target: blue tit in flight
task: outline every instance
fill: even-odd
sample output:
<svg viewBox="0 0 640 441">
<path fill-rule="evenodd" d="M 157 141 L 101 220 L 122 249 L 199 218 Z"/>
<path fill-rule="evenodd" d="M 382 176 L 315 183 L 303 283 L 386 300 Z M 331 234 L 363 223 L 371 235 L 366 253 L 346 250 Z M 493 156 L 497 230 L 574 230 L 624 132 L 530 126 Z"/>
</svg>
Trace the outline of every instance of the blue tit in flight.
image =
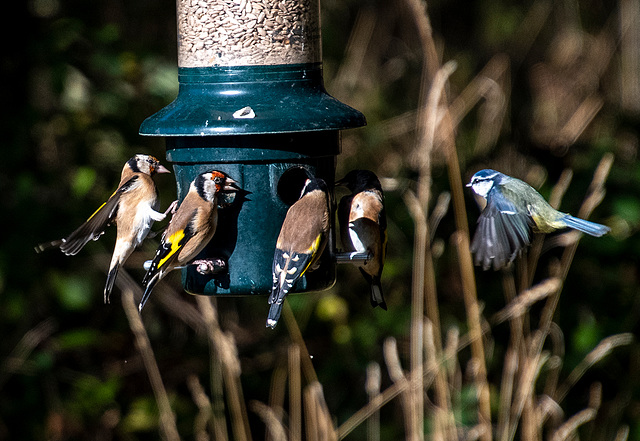
<svg viewBox="0 0 640 441">
<path fill-rule="evenodd" d="M 549 233 L 560 229 L 571 228 L 596 237 L 600 237 L 610 231 L 609 227 L 572 216 L 554 209 L 534 188 L 520 180 L 491 169 L 483 169 L 474 174 L 468 186 L 478 195 L 486 199 L 486 205 L 478 220 L 478 227 L 471 243 L 471 250 L 474 255 L 474 263 L 486 270 L 492 266 L 496 270 L 504 267 L 515 259 L 519 253 L 531 243 L 531 233 Z"/>
</svg>

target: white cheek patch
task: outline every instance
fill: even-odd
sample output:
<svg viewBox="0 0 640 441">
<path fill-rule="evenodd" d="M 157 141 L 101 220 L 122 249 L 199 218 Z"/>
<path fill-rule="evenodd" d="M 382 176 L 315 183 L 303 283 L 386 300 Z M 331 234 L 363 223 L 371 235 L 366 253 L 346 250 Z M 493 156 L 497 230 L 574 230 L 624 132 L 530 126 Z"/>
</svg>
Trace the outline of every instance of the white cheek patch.
<svg viewBox="0 0 640 441">
<path fill-rule="evenodd" d="M 479 181 L 473 184 L 472 187 L 475 193 L 482 197 L 486 198 L 489 191 L 490 191 L 493 186 L 493 181 L 489 180 L 482 180 L 484 181 Z"/>
</svg>

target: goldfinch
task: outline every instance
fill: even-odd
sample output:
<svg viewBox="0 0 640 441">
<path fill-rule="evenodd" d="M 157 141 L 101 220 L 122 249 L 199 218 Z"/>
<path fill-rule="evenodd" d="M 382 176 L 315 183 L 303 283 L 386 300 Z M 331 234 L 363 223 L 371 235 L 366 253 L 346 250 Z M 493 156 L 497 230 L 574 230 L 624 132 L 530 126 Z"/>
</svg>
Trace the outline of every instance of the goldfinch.
<svg viewBox="0 0 640 441">
<path fill-rule="evenodd" d="M 82 225 L 65 238 L 51 242 L 38 245 L 35 251 L 40 252 L 50 247 L 58 247 L 66 255 L 75 255 L 91 240 L 96 240 L 101 236 L 108 225 L 115 223 L 117 227 L 117 236 L 104 291 L 104 302 L 109 303 L 110 295 L 120 267 L 147 236 L 154 222 L 163 220 L 173 205 L 164 213 L 158 212 L 159 202 L 157 189 L 151 177 L 158 173 L 171 173 L 154 157 L 149 155 L 137 154 L 127 161 L 122 170 L 120 182 L 116 190 L 105 203 L 100 206 Z"/>
<path fill-rule="evenodd" d="M 386 215 L 383 200 L 383 191 L 378 178 L 373 172 L 366 170 L 352 170 L 342 179 L 336 182 L 336 186 L 346 186 L 352 193 L 343 197 L 340 201 L 338 209 L 338 216 L 341 234 L 341 241 L 345 250 L 357 253 L 370 252 L 371 258 L 359 266 L 360 271 L 371 287 L 371 303 L 373 307 L 380 306 L 383 310 L 388 309 L 384 300 L 381 284 L 381 276 L 383 269 L 386 250 L 387 237 L 386 230 Z"/>
<path fill-rule="evenodd" d="M 139 311 L 141 311 L 149 297 L 153 288 L 168 272 L 188 264 L 198 255 L 209 242 L 215 233 L 218 219 L 218 197 L 220 192 L 232 192 L 241 190 L 235 181 L 223 172 L 213 170 L 199 175 L 191 182 L 189 191 L 173 216 L 161 239 L 161 243 L 142 282 L 144 292 L 139 305 Z"/>
<path fill-rule="evenodd" d="M 272 291 L 268 300 L 270 307 L 266 326 L 274 329 L 281 315 L 283 301 L 298 279 L 308 271 L 312 271 L 327 244 L 330 225 L 329 212 L 330 214 L 328 190 L 325 181 L 321 179 L 307 179 L 299 199 L 288 209 L 277 240 L 272 269 L 273 279 Z"/>
</svg>

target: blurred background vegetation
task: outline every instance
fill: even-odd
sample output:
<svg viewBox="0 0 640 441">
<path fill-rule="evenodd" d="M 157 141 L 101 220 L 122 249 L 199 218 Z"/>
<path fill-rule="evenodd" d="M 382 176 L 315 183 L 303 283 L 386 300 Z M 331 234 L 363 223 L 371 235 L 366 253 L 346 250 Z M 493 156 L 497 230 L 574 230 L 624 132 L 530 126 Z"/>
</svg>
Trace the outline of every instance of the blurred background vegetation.
<svg viewBox="0 0 640 441">
<path fill-rule="evenodd" d="M 541 437 L 559 439 L 564 422 L 581 422 L 580 440 L 640 439 L 640 344 L 628 337 L 638 331 L 640 304 L 638 277 L 640 210 L 640 163 L 637 158 L 640 115 L 640 6 L 636 0 L 527 1 L 487 0 L 427 2 L 418 13 L 415 0 L 322 0 L 322 20 L 325 81 L 328 92 L 366 114 L 368 126 L 343 133 L 343 152 L 338 159 L 338 177 L 353 168 L 371 168 L 382 178 L 386 193 L 390 241 L 383 280 L 389 311 L 371 310 L 363 278 L 352 268 L 340 268 L 338 283 L 330 291 L 290 297 L 290 303 L 322 389 L 328 427 L 341 427 L 377 393 L 403 381 L 391 372 L 395 353 L 406 374 L 410 367 L 414 223 L 406 198 L 424 176 L 420 117 L 434 72 L 446 61 L 456 61 L 437 114 L 453 118 L 458 163 L 463 183 L 479 168 L 492 167 L 528 181 L 549 198 L 558 182 L 568 184 L 560 209 L 577 214 L 601 159 L 614 158 L 604 186 L 607 194 L 590 219 L 610 225 L 613 233 L 601 239 L 583 237 L 568 272 L 536 377 L 521 415 L 552 398 Z M 158 416 L 164 399 L 149 382 L 149 366 L 137 346 L 145 342 L 115 290 L 110 306 L 101 303 L 105 274 L 115 235 L 112 230 L 71 259 L 55 251 L 37 255 L 32 246 L 67 235 L 113 192 L 124 162 L 135 153 L 151 153 L 165 161 L 163 140 L 138 136 L 139 123 L 174 99 L 177 92 L 175 2 L 166 0 L 30 0 L 18 3 L 3 29 L 2 88 L 4 148 L 0 175 L 4 230 L 0 257 L 0 440 L 101 440 L 176 439 Z M 300 433 L 311 439 L 310 429 L 296 431 L 294 385 L 297 358 L 287 326 L 265 329 L 266 298 L 221 298 L 209 303 L 182 293 L 177 272 L 164 281 L 141 316 L 181 439 L 242 439 L 239 418 L 253 439 L 278 439 L 280 421 L 293 440 Z M 460 214 L 449 208 L 431 230 L 428 251 L 433 258 L 441 335 L 464 337 L 471 327 L 455 239 Z M 450 409 L 458 435 L 441 439 L 486 437 L 477 410 L 482 407 L 477 364 L 471 363 L 472 353 L 464 344 L 447 366 Z M 483 321 L 487 380 L 495 440 L 504 414 L 506 355 L 515 345 L 513 326 Z M 413 434 L 407 423 L 407 401 L 398 396 L 347 435 L 347 439 L 400 439 Z M 446 149 L 446 131 L 438 129 L 430 158 L 428 215 L 451 191 L 451 152 Z M 475 270 L 479 311 L 488 320 L 504 307 L 511 275 Z M 533 284 L 550 277 L 575 238 L 559 235 L 546 238 Z M 433 386 L 427 386 L 424 402 L 426 438 L 438 433 Z M 142 277 L 141 263 L 154 251 L 158 239 L 148 241 L 129 261 L 129 272 L 136 282 Z M 176 196 L 172 176 L 157 177 L 163 208 Z M 544 310 L 537 302 L 528 308 L 525 324 L 535 330 Z M 235 359 L 239 362 L 234 389 L 218 381 Z M 464 195 L 472 233 L 479 210 L 468 190 Z M 570 387 L 555 395 L 546 388 L 555 376 Z M 522 420 L 516 438 L 538 439 L 526 430 L 536 425 Z M 425 55 L 425 31 L 432 31 L 432 51 Z M 239 396 L 245 421 L 228 401 Z M 227 341 L 230 361 L 221 356 L 220 341 Z"/>
</svg>

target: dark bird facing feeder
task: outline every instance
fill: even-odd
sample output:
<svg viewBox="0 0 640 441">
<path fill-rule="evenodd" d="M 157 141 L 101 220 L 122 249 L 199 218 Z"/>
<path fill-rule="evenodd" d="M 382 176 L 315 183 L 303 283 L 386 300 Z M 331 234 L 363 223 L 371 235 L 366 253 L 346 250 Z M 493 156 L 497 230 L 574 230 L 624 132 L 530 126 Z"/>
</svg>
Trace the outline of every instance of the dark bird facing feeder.
<svg viewBox="0 0 640 441">
<path fill-rule="evenodd" d="M 370 286 L 371 294 L 370 300 L 373 307 L 380 306 L 383 310 L 387 309 L 382 290 L 381 281 L 387 242 L 386 225 L 386 215 L 384 207 L 383 192 L 380 182 L 376 175 L 368 170 L 352 170 L 343 178 L 336 182 L 336 186 L 346 186 L 352 193 L 343 197 L 340 201 L 338 208 L 338 219 L 340 224 L 341 240 L 345 251 L 355 253 L 369 253 L 370 258 L 358 264 L 359 269 Z"/>
</svg>

